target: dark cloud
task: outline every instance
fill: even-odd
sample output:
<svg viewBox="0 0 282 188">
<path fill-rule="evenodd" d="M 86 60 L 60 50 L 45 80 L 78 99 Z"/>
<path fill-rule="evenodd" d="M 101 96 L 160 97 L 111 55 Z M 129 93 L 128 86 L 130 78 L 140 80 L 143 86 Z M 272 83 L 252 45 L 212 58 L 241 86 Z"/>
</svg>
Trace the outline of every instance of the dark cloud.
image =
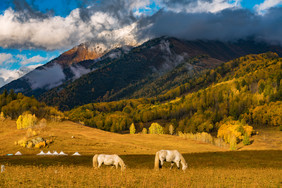
<svg viewBox="0 0 282 188">
<path fill-rule="evenodd" d="M 25 22 L 31 19 L 31 18 L 36 19 L 45 19 L 49 17 L 47 16 L 51 14 L 45 14 L 34 8 L 35 6 L 33 2 L 35 1 L 32 1 L 31 4 L 29 4 L 25 1 L 27 0 L 14 0 L 13 3 L 15 11 L 23 13 L 20 17 L 17 17 L 18 20 L 22 22 Z M 33 4 L 33 8 L 32 6 Z"/>
<path fill-rule="evenodd" d="M 282 39 L 281 35 L 282 31 L 282 8 L 272 8 L 264 15 L 258 15 L 246 9 L 229 9 L 216 13 L 178 13 L 170 11 L 161 11 L 151 17 L 148 17 L 139 22 L 139 27 L 138 36 L 140 39 L 149 37 L 150 38 L 166 35 L 189 40 L 201 39 L 214 40 L 222 40 L 224 41 L 242 39 L 250 36 L 268 41 L 276 41 L 282 44 Z M 147 25 L 150 23 L 151 25 L 148 29 Z"/>
</svg>

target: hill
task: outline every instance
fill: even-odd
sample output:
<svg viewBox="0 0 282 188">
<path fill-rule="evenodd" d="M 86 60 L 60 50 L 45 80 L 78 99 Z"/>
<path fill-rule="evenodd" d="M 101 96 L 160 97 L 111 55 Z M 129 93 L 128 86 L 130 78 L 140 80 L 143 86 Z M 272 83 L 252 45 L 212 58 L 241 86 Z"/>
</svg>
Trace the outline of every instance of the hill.
<svg viewBox="0 0 282 188">
<path fill-rule="evenodd" d="M 43 129 L 38 128 L 33 130 L 39 131 L 39 137 L 47 138 L 52 137 L 55 141 L 47 148 L 43 148 L 44 152 L 51 151 L 56 151 L 60 152 L 62 150 L 67 153 L 71 154 L 78 151 L 80 153 L 84 155 L 91 155 L 95 153 L 116 153 L 122 155 L 142 154 L 145 155 L 149 154 L 153 156 L 157 150 L 164 149 L 176 149 L 183 153 L 214 152 L 227 151 L 227 150 L 213 145 L 202 142 L 189 139 L 185 139 L 179 136 L 163 135 L 137 134 L 133 135 L 129 134 L 120 134 L 108 132 L 93 128 L 88 127 L 68 121 L 62 122 L 54 122 L 49 124 Z M 0 139 L 1 143 L 0 148 L 0 156 L 19 151 L 26 155 L 31 154 L 33 155 L 39 153 L 42 148 L 40 149 L 33 148 L 33 149 L 24 148 L 13 143 L 27 136 L 27 130 L 18 130 L 16 127 L 16 122 L 11 120 L 1 121 L 0 132 Z M 262 129 L 259 129 L 259 134 L 253 137 L 253 144 L 249 146 L 241 146 L 239 150 L 281 150 L 281 140 L 282 132 L 275 128 L 266 128 Z"/>
<path fill-rule="evenodd" d="M 68 121 L 65 121 L 60 123 L 51 123 L 47 125 L 47 128 L 41 129 L 34 129 L 40 131 L 39 136 L 45 138 L 53 137 L 54 143 L 44 150 L 56 151 L 60 152 L 62 150 L 68 153 L 73 153 L 78 151 L 84 155 L 96 153 L 118 153 L 126 155 L 131 154 L 154 154 L 158 150 L 163 148 L 172 149 L 177 149 L 182 152 L 196 152 L 219 151 L 223 151 L 225 150 L 215 146 L 191 140 L 184 139 L 177 136 L 161 135 L 148 135 L 136 134 L 136 135 L 112 133 L 93 128 L 88 127 Z M 39 153 L 41 149 L 29 149 L 13 144 L 17 141 L 26 136 L 27 130 L 17 130 L 15 121 L 7 120 L 1 122 L 0 133 L 1 138 L 0 155 L 4 155 L 8 153 L 15 153 L 15 151 L 19 150 L 26 154 L 34 154 Z"/>
</svg>

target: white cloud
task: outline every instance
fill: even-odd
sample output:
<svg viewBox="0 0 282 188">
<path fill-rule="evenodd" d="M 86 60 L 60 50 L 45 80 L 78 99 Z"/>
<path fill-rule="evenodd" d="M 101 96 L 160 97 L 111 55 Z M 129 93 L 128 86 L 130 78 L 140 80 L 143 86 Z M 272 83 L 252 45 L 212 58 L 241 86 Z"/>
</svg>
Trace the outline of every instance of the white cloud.
<svg viewBox="0 0 282 188">
<path fill-rule="evenodd" d="M 31 85 L 31 87 L 34 91 L 34 89 L 43 88 L 51 89 L 52 88 L 60 85 L 65 78 L 65 75 L 62 68 L 59 64 L 54 64 L 53 66 L 49 67 L 42 67 L 41 69 L 37 69 L 28 74 L 27 74 L 25 78 L 28 80 Z"/>
<path fill-rule="evenodd" d="M 255 6 L 256 11 L 260 14 L 264 14 L 266 11 L 267 10 L 270 8 L 274 7 L 278 5 L 281 5 L 282 4 L 282 0 L 265 0 L 264 2 L 260 4 Z"/>
<path fill-rule="evenodd" d="M 159 4 L 167 9 L 167 10 L 179 13 L 181 12 L 192 13 L 215 13 L 221 11 L 225 9 L 238 8 L 240 7 L 240 1 L 242 0 L 227 1 L 229 0 L 192 0 L 188 1 L 184 0 L 159 0 Z"/>
<path fill-rule="evenodd" d="M 105 0 L 85 8 L 78 8 L 73 10 L 69 15 L 65 17 L 45 15 L 40 17 L 40 15 L 35 16 L 27 11 L 18 12 L 11 9 L 5 10 L 0 16 L 0 46 L 6 48 L 10 48 L 56 50 L 64 50 L 72 48 L 74 46 L 87 41 L 93 41 L 99 44 L 103 44 L 107 49 L 121 45 L 136 45 L 151 37 L 150 33 L 157 33 L 166 34 L 175 33 L 173 26 L 180 22 L 181 35 L 177 36 L 174 34 L 172 36 L 189 38 L 189 35 L 194 36 L 200 34 L 203 36 L 211 36 L 209 30 L 212 30 L 212 37 L 203 37 L 209 39 L 216 39 L 229 38 L 222 35 L 221 30 L 225 30 L 225 28 L 232 28 L 230 38 L 246 37 L 257 33 L 265 35 L 265 31 L 261 32 L 260 30 L 254 31 L 251 26 L 255 25 L 257 21 L 264 20 L 258 15 L 253 15 L 250 11 L 241 9 L 240 0 L 136 0 Z M 167 21 L 173 19 L 169 17 L 163 21 L 169 28 L 170 32 L 165 33 L 160 28 L 156 28 L 155 26 L 159 18 L 166 14 L 173 14 L 181 19 L 185 17 L 191 20 L 175 20 L 172 24 Z M 279 0 L 265 0 L 262 4 L 258 5 L 258 10 L 265 10 L 282 2 Z M 232 15 L 233 17 L 224 18 L 224 12 L 240 10 L 247 12 L 242 22 L 240 15 Z M 155 9 L 150 6 L 153 3 L 162 10 L 152 15 L 145 15 L 144 10 Z M 252 31 L 250 34 L 245 31 L 244 27 Z M 260 26 L 256 29 L 268 30 Z M 266 36 L 262 38 L 274 37 L 270 34 Z M 21 62 L 28 65 L 28 60 Z M 278 24 L 274 18 L 273 24 Z M 281 37 L 276 36 L 281 42 Z M 248 20 L 244 26 L 244 20 Z M 154 35 L 153 37 L 157 37 L 162 35 Z M 152 28 L 159 31 L 150 30 Z M 231 26 L 234 22 L 235 26 Z"/>
<path fill-rule="evenodd" d="M 0 68 L 0 87 L 1 87 L 14 80 L 19 78 L 23 76 L 29 72 L 33 70 L 37 67 L 43 65 L 41 64 L 36 64 L 38 65 L 34 65 L 23 67 L 18 70 L 11 70 L 3 68 Z"/>
<path fill-rule="evenodd" d="M 20 60 L 20 64 L 23 65 L 27 65 L 37 63 L 43 62 L 49 60 L 49 58 L 40 56 L 41 55 L 37 55 L 30 58 L 28 58 L 24 55 L 17 55 L 16 57 Z"/>
<path fill-rule="evenodd" d="M 7 9 L 0 17 L 0 47 L 9 48 L 13 47 L 18 48 L 39 48 L 47 50 L 64 49 L 70 48 L 80 43 L 93 39 L 102 41 L 105 43 L 120 43 L 112 33 L 111 36 L 100 34 L 103 33 L 111 33 L 128 26 L 127 24 L 121 23 L 125 21 L 117 17 L 108 12 L 85 10 L 87 11 L 87 20 L 82 20 L 82 13 L 80 9 L 74 9 L 66 18 L 58 16 L 45 18 L 31 18 L 28 20 L 23 21 L 19 18 L 23 17 L 24 12 L 16 12 L 11 9 Z"/>
<path fill-rule="evenodd" d="M 0 53 L 0 65 L 2 65 L 4 63 L 8 63 L 12 61 L 14 60 L 12 60 L 13 58 L 12 54 L 2 53 Z"/>
</svg>

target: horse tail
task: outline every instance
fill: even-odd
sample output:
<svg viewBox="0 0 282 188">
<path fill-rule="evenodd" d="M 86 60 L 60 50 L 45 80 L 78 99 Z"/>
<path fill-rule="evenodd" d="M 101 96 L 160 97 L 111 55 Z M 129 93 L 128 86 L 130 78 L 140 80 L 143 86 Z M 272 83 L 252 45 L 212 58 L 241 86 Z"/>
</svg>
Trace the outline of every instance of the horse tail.
<svg viewBox="0 0 282 188">
<path fill-rule="evenodd" d="M 95 154 L 93 158 L 93 167 L 96 168 L 98 167 L 98 154 Z"/>
<path fill-rule="evenodd" d="M 156 152 L 155 158 L 155 162 L 154 167 L 155 169 L 159 169 L 160 165 L 159 167 L 160 160 L 159 162 L 159 152 Z"/>
<path fill-rule="evenodd" d="M 121 167 L 121 170 L 125 170 L 126 167 L 124 162 L 118 155 L 119 161 L 119 163 Z"/>
</svg>

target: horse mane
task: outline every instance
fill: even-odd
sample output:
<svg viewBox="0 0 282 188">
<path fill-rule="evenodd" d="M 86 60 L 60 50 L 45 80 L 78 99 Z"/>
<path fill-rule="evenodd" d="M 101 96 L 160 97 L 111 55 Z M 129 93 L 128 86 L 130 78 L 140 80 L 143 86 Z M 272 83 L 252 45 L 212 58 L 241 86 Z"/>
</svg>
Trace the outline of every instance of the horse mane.
<svg viewBox="0 0 282 188">
<path fill-rule="evenodd" d="M 98 167 L 98 154 L 95 154 L 93 158 L 93 167 L 96 168 Z"/>
<path fill-rule="evenodd" d="M 160 168 L 159 164 L 160 166 L 159 162 L 160 164 L 159 157 L 159 152 L 156 152 L 155 159 L 154 167 L 155 169 L 159 169 Z"/>
<path fill-rule="evenodd" d="M 119 161 L 118 159 L 118 161 L 121 167 L 121 170 L 124 170 L 125 168 L 125 164 L 123 160 L 118 156 Z"/>
</svg>

